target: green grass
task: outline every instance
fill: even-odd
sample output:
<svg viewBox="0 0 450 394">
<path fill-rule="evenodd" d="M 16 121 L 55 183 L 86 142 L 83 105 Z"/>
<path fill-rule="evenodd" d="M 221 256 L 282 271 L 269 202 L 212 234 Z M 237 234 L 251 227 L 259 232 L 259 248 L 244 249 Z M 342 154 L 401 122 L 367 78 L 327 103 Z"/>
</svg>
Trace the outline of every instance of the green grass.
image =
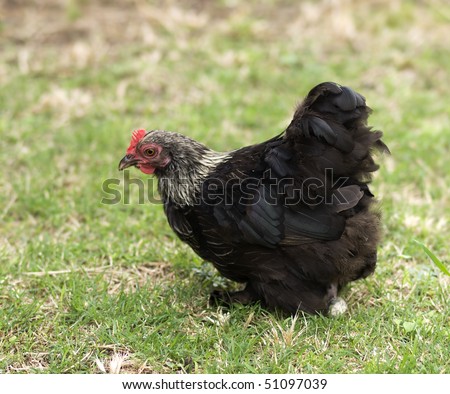
<svg viewBox="0 0 450 394">
<path fill-rule="evenodd" d="M 7 5 L 0 32 L 0 223 L 0 373 L 64 373 L 113 371 L 111 359 L 118 358 L 121 372 L 286 373 L 450 373 L 449 278 L 435 266 L 416 240 L 426 245 L 448 268 L 450 157 L 448 21 L 450 16 L 444 0 L 419 3 L 412 1 L 343 2 L 340 6 L 329 2 L 266 1 L 262 2 L 183 2 L 183 8 L 162 2 L 124 1 L 121 9 L 106 2 L 51 1 L 37 11 L 30 6 Z M 393 157 L 378 158 L 382 166 L 371 187 L 381 200 L 385 234 L 375 275 L 353 284 L 344 293 L 350 312 L 336 319 L 306 316 L 288 318 L 266 312 L 257 305 L 224 310 L 208 307 L 207 300 L 211 288 L 229 285 L 172 234 L 159 204 L 139 205 L 132 189 L 131 204 L 103 205 L 102 183 L 107 178 L 124 176 L 116 170 L 129 141 L 131 130 L 139 127 L 177 130 L 222 151 L 270 138 L 285 127 L 296 103 L 316 84 L 330 79 L 361 91 L 374 111 L 370 123 L 383 131 Z M 145 180 L 144 175 L 133 170 L 130 175 Z"/>
</svg>

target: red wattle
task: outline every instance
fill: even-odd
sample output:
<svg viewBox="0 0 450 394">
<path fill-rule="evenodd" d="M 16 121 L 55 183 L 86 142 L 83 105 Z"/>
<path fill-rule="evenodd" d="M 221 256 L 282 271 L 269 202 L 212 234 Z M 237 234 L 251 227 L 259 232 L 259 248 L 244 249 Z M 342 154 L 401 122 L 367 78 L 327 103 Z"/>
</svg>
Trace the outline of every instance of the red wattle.
<svg viewBox="0 0 450 394">
<path fill-rule="evenodd" d="M 155 168 L 150 166 L 146 167 L 141 165 L 139 168 L 143 173 L 148 174 L 153 174 L 155 170 Z"/>
</svg>

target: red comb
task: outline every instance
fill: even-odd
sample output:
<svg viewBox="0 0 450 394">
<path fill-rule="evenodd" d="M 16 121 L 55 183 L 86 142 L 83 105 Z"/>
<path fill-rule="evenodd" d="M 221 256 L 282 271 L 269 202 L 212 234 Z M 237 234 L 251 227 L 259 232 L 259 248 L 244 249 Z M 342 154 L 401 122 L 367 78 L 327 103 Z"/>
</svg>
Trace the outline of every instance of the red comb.
<svg viewBox="0 0 450 394">
<path fill-rule="evenodd" d="M 135 149 L 140 140 L 145 136 L 146 132 L 144 129 L 138 129 L 140 130 L 135 130 L 133 131 L 131 141 L 129 146 L 126 152 L 128 154 L 133 154 L 135 153 Z"/>
</svg>

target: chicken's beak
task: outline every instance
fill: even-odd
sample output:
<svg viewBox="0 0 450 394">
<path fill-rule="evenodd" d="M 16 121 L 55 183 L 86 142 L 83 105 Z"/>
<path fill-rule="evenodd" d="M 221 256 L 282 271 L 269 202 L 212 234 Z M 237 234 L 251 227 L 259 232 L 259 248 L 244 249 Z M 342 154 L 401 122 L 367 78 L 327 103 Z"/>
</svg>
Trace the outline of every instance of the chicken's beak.
<svg viewBox="0 0 450 394">
<path fill-rule="evenodd" d="M 119 171 L 121 171 L 128 167 L 136 165 L 138 162 L 134 155 L 130 154 L 125 155 L 120 162 L 118 167 Z"/>
</svg>

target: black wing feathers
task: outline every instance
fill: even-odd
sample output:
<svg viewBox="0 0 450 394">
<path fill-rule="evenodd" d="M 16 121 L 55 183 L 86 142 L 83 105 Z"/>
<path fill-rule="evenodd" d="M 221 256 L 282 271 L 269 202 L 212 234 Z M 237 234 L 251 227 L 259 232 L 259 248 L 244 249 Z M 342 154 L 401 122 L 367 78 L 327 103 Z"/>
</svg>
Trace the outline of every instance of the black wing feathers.
<svg viewBox="0 0 450 394">
<path fill-rule="evenodd" d="M 290 170 L 289 163 L 294 155 L 294 151 L 287 149 L 277 149 L 283 142 L 283 140 L 279 140 L 277 144 L 271 144 L 268 148 L 266 153 L 264 157 L 264 161 L 271 170 L 279 177 L 284 177 L 288 175 Z"/>
<path fill-rule="evenodd" d="M 370 192 L 364 182 L 363 176 L 377 168 L 370 154 L 370 149 L 383 147 L 381 132 L 372 132 L 365 124 L 370 111 L 362 96 L 350 89 L 333 83 L 324 83 L 314 88 L 296 111 L 293 119 L 285 133 L 261 144 L 241 149 L 235 152 L 230 159 L 218 166 L 203 186 L 203 192 L 208 191 L 208 182 L 215 182 L 215 195 L 227 196 L 223 202 L 211 201 L 204 195 L 208 213 L 204 218 L 212 227 L 207 233 L 216 233 L 217 237 L 233 245 L 250 244 L 258 245 L 273 249 L 280 245 L 293 245 L 311 242 L 338 240 L 344 231 L 346 216 L 341 214 L 356 207 L 364 195 L 370 198 Z M 329 198 L 318 202 L 306 200 L 310 192 L 303 182 L 311 177 L 325 184 L 317 189 L 315 197 Z M 185 238 L 193 238 L 192 231 L 184 216 L 172 221 L 171 226 Z M 328 179 L 325 171 L 328 167 L 335 170 L 337 177 L 342 173 L 350 175 L 347 183 L 331 188 L 336 179 L 332 176 Z M 238 176 L 238 187 L 231 187 L 228 181 Z M 288 187 L 280 189 L 280 184 L 289 180 L 293 183 Z M 204 211 L 206 207 L 196 207 L 194 209 Z M 288 200 L 294 196 L 300 199 Z"/>
</svg>

